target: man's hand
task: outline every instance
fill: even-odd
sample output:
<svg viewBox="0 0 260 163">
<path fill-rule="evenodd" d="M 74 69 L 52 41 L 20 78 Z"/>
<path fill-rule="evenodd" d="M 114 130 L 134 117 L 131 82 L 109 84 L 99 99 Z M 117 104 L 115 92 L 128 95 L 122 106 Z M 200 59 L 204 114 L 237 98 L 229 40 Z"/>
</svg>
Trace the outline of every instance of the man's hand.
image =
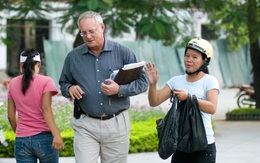
<svg viewBox="0 0 260 163">
<path fill-rule="evenodd" d="M 119 85 L 117 83 L 110 79 L 106 79 L 105 82 L 101 83 L 101 91 L 106 95 L 111 96 L 109 95 L 114 95 L 119 93 Z"/>
<path fill-rule="evenodd" d="M 75 99 L 75 98 L 79 100 L 80 99 L 82 98 L 82 94 L 84 94 L 84 93 L 78 85 L 71 85 L 73 86 L 69 87 L 68 91 L 73 100 Z"/>
</svg>

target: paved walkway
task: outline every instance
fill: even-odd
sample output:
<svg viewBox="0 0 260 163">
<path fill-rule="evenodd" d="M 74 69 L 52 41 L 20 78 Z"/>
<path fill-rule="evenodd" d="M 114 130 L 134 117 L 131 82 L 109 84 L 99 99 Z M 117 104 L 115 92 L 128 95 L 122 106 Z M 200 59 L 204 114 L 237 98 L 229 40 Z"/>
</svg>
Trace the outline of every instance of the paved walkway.
<svg viewBox="0 0 260 163">
<path fill-rule="evenodd" d="M 217 113 L 213 117 L 216 128 L 215 132 L 215 136 L 217 151 L 217 163 L 260 163 L 259 149 L 260 145 L 260 121 L 225 121 L 225 113 L 230 110 L 237 107 L 236 102 L 235 95 L 237 91 L 236 89 L 225 89 L 227 90 L 222 90 L 219 96 L 219 100 Z M 163 160 L 158 156 L 157 152 L 148 152 L 150 153 L 129 154 L 128 163 L 170 163 L 170 159 Z M 147 104 L 147 95 L 143 94 L 132 98 L 132 102 L 138 102 L 140 105 Z M 68 158 L 60 157 L 60 163 L 74 163 L 74 157 L 66 157 Z M 15 159 L 11 158 L 0 158 L 0 163 L 15 163 Z M 161 106 L 166 107 L 170 107 L 169 102 L 166 102 Z"/>
</svg>

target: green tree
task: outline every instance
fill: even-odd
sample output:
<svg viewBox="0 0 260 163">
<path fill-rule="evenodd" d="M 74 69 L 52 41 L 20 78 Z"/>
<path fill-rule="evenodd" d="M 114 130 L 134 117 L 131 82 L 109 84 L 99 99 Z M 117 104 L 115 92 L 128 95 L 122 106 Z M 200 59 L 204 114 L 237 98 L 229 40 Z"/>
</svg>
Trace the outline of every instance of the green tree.
<svg viewBox="0 0 260 163">
<path fill-rule="evenodd" d="M 230 46 L 228 47 L 232 50 L 239 49 L 242 45 L 249 44 L 250 46 L 250 54 L 251 60 L 254 76 L 254 84 L 256 104 L 256 108 L 260 108 L 260 48 L 259 44 L 260 32 L 260 0 L 248 0 L 244 1 L 240 0 L 231 0 L 227 1 L 219 0 L 210 1 L 206 0 L 192 0 L 190 3 L 195 7 L 207 13 L 209 18 L 211 22 L 210 21 L 211 28 L 217 32 L 221 31 L 225 34 Z"/>
<path fill-rule="evenodd" d="M 62 8 L 53 8 L 46 2 L 62 2 L 57 0 L 4 0 L 0 5 L 0 10 L 4 10 L 10 12 L 16 11 L 17 13 L 14 18 L 26 19 L 30 11 L 31 13 L 32 11 L 37 19 L 44 18 L 41 11 L 46 12 L 64 11 L 64 14 L 59 19 L 67 31 L 74 32 L 77 27 L 77 19 L 81 13 L 87 10 L 93 10 L 101 13 L 104 19 L 107 29 L 110 29 L 108 35 L 115 36 L 121 36 L 124 32 L 128 32 L 132 29 L 134 29 L 136 33 L 136 40 L 147 39 L 161 40 L 166 45 L 170 45 L 176 42 L 176 38 L 180 37 L 183 42 L 186 42 L 193 34 L 190 28 L 192 19 L 191 17 L 181 16 L 176 8 L 180 9 L 184 9 L 190 12 L 195 8 L 208 13 L 209 17 L 211 21 L 210 26 L 218 32 L 220 28 L 225 34 L 230 44 L 230 49 L 236 49 L 249 42 L 250 47 L 250 51 L 254 74 L 256 98 L 260 99 L 260 51 L 259 46 L 260 24 L 259 20 L 260 16 L 260 4 L 259 0 L 250 0 L 244 1 L 240 0 L 231 0 L 227 1 L 219 0 L 210 1 L 206 0 L 187 0 L 183 1 L 163 0 L 72 0 L 62 1 L 69 6 Z M 76 46 L 82 43 L 82 39 L 78 34 L 75 39 L 74 46 Z M 260 108 L 260 101 L 258 100 L 257 103 L 257 108 Z M 5 43 L 10 43 L 7 39 L 3 38 Z"/>
<path fill-rule="evenodd" d="M 20 74 L 19 65 L 19 54 L 21 51 L 21 49 L 28 48 L 37 48 L 31 44 L 36 45 L 34 38 L 29 34 L 35 31 L 30 30 L 30 26 L 34 26 L 33 22 L 39 21 L 46 20 L 46 13 L 53 10 L 47 1 L 37 0 L 2 0 L 0 4 L 0 10 L 1 12 L 0 19 L 6 19 L 5 24 L 0 24 L 0 31 L 3 31 L 7 34 L 4 38 L 1 34 L 0 39 L 2 44 L 3 42 L 7 47 L 7 69 L 6 71 L 8 75 L 12 77 Z M 30 37 L 24 37 L 28 35 Z"/>
<path fill-rule="evenodd" d="M 50 0 L 8 0 L 4 0 L 4 5 L 3 9 L 7 12 L 16 13 L 12 18 L 17 19 L 45 19 L 44 13 L 60 11 L 65 13 L 58 19 L 63 25 L 62 29 L 72 33 L 77 29 L 77 19 L 82 12 L 89 10 L 93 10 L 100 13 L 103 17 L 106 25 L 106 32 L 111 32 L 105 34 L 112 36 L 121 36 L 124 32 L 126 33 L 130 32 L 130 29 L 134 29 L 136 33 L 136 40 L 146 39 L 161 40 L 166 46 L 175 43 L 177 36 L 186 42 L 193 34 L 190 28 L 190 18 L 181 16 L 178 11 L 174 9 L 176 4 L 172 1 L 158 0 L 70 0 L 66 1 Z M 67 7 L 54 8 L 47 2 L 62 2 L 68 5 Z M 13 58 L 17 58 L 17 52 L 10 52 L 8 59 L 9 62 L 19 62 Z M 75 38 L 74 47 L 83 43 L 78 31 L 77 35 Z M 2 38 L 3 42 L 7 44 L 12 44 L 11 40 L 6 38 Z M 18 65 L 18 63 L 12 63 L 12 65 Z M 13 47 L 11 51 L 15 51 Z M 182 24 L 180 29 L 179 24 Z M 12 32 L 13 35 L 15 32 Z"/>
<path fill-rule="evenodd" d="M 161 40 L 165 45 L 169 45 L 173 44 L 176 40 L 176 36 L 181 36 L 184 38 L 188 37 L 184 31 L 187 31 L 190 25 L 190 20 L 185 17 L 181 17 L 178 13 L 174 8 L 176 4 L 171 1 L 159 0 L 80 0 L 72 0 L 68 1 L 69 7 L 65 10 L 65 14 L 60 18 L 60 22 L 65 26 L 67 26 L 66 30 L 72 33 L 77 27 L 77 19 L 81 13 L 87 10 L 93 10 L 100 13 L 103 17 L 107 28 L 111 32 L 107 34 L 115 37 L 121 36 L 124 32 L 129 34 L 130 29 L 134 29 L 136 33 L 136 39 L 141 40 L 145 38 L 148 38 L 156 40 Z M 75 41 L 74 45 L 76 46 L 82 43 L 82 39 L 78 34 Z M 73 24 L 69 24 L 70 20 L 73 20 Z M 182 24 L 182 28 L 178 28 L 180 23 Z M 189 32 L 190 36 L 193 34 Z"/>
</svg>

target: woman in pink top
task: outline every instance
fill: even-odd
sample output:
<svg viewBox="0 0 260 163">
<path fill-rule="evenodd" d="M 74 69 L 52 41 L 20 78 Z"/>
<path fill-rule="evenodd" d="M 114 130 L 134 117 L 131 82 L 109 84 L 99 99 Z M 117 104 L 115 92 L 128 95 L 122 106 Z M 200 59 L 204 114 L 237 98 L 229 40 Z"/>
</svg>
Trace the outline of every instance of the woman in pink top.
<svg viewBox="0 0 260 163">
<path fill-rule="evenodd" d="M 38 158 L 41 163 L 54 163 L 58 162 L 59 155 L 59 151 L 64 148 L 64 144 L 56 125 L 51 107 L 52 100 L 52 96 L 58 94 L 54 81 L 50 77 L 39 75 L 39 70 L 41 65 L 40 54 L 33 49 L 27 49 L 20 54 L 20 67 L 22 74 L 12 79 L 10 82 L 8 94 L 8 118 L 13 130 L 16 134 L 14 154 L 17 162 L 37 163 Z M 16 113 L 17 111 L 18 118 L 16 118 Z"/>
</svg>

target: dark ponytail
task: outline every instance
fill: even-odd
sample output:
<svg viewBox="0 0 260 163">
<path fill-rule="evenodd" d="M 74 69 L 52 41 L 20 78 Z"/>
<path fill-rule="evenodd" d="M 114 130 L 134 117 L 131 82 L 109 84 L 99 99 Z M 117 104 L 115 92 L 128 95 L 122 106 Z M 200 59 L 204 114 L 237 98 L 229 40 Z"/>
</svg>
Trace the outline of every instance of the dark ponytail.
<svg viewBox="0 0 260 163">
<path fill-rule="evenodd" d="M 23 62 L 22 69 L 23 76 L 22 81 L 22 91 L 24 96 L 30 85 L 31 80 L 33 80 L 33 76 L 35 69 L 35 65 L 40 61 L 35 61 L 34 58 L 37 55 L 41 55 L 38 52 L 33 49 L 25 49 L 21 54 L 21 56 L 26 57 L 27 57 L 25 61 Z"/>
</svg>

